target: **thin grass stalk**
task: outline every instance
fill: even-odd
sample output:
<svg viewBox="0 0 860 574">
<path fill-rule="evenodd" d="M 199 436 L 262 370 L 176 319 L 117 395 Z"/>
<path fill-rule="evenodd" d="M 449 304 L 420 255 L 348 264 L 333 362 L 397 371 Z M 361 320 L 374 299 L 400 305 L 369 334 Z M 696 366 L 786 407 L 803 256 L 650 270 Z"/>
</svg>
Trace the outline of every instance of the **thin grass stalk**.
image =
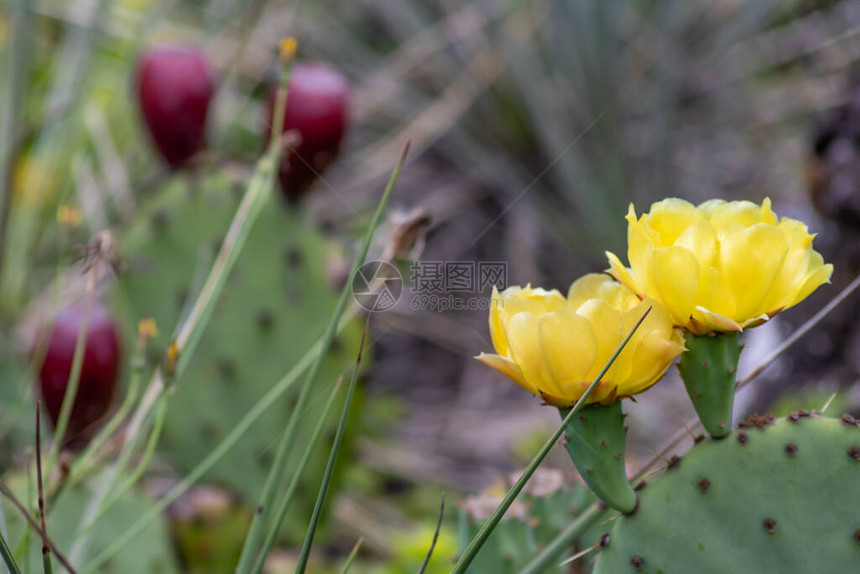
<svg viewBox="0 0 860 574">
<path fill-rule="evenodd" d="M 99 520 L 107 514 L 143 476 L 153 457 L 165 423 L 168 403 L 165 393 L 159 402 L 154 427 L 148 438 L 147 443 L 138 463 L 134 469 L 118 487 L 115 487 L 120 477 L 124 474 L 131 459 L 131 453 L 136 452 L 136 445 L 127 449 L 128 455 L 124 456 L 111 478 L 103 488 L 104 494 L 92 500 L 93 508 L 88 510 L 86 515 L 90 517 L 79 529 L 77 534 L 78 538 L 70 553 L 72 560 L 80 560 L 88 549 L 88 536 L 97 525 Z M 109 492 L 111 497 L 106 498 Z"/>
<path fill-rule="evenodd" d="M 518 574 L 541 574 L 550 570 L 561 553 L 570 548 L 574 541 L 580 537 L 588 528 L 597 523 L 602 516 L 606 513 L 606 509 L 602 508 L 595 502 L 588 507 L 570 523 L 531 561 L 521 570 Z"/>
<path fill-rule="evenodd" d="M 32 516 L 30 511 L 3 482 L 0 482 L 0 493 L 8 499 L 12 503 L 27 522 L 32 530 L 43 537 L 51 551 L 60 563 L 67 569 L 70 574 L 76 574 L 76 572 L 67 559 L 48 536 L 37 521 Z M 29 553 L 25 553 L 25 572 L 29 572 Z M 31 529 L 25 529 L 25 535 L 21 540 L 29 540 L 28 536 Z M 29 547 L 27 543 L 24 548 Z"/>
<path fill-rule="evenodd" d="M 318 441 L 336 395 L 340 388 L 343 378 L 340 377 L 335 388 L 330 397 L 306 448 L 301 460 L 297 466 L 292 479 L 276 511 L 274 522 L 278 525 L 282 523 L 291 504 L 303 472 L 307 465 Z M 253 569 L 255 574 L 259 574 L 265 566 L 266 558 L 277 538 L 279 528 L 270 528 Z"/>
<path fill-rule="evenodd" d="M 4 536 L 0 535 L 0 552 L 10 574 L 20 574 L 20 570 L 15 560 Z"/>
<path fill-rule="evenodd" d="M 44 574 L 53 574 L 53 570 L 48 543 L 46 523 L 46 508 L 43 484 L 42 466 L 41 459 L 41 423 L 40 416 L 41 406 L 40 401 L 37 401 L 36 408 L 36 431 L 35 436 L 36 460 L 38 491 L 38 505 L 40 521 L 42 532 L 42 545 L 41 550 Z"/>
<path fill-rule="evenodd" d="M 423 561 L 417 573 L 418 574 L 423 574 L 428 566 L 433 554 L 443 522 L 445 504 L 444 491 L 441 496 L 439 515 L 431 544 Z"/>
<path fill-rule="evenodd" d="M 407 141 L 400 159 L 391 176 L 375 213 L 365 234 L 359 253 L 354 262 L 346 283 L 343 288 L 330 322 L 322 339 L 321 351 L 314 362 L 304 381 L 284 435 L 279 445 L 278 450 L 264 488 L 257 511 L 254 516 L 236 570 L 237 574 L 246 574 L 252 568 L 256 551 L 263 537 L 263 527 L 267 520 L 273 503 L 277 485 L 282 482 L 289 455 L 297 433 L 297 427 L 314 380 L 317 378 L 321 365 L 334 337 L 337 326 L 345 309 L 351 293 L 351 281 L 366 258 L 373 236 L 380 222 L 408 153 L 410 145 Z"/>
<path fill-rule="evenodd" d="M 153 457 L 166 420 L 167 408 L 168 404 L 167 395 L 165 394 L 159 404 L 153 429 L 148 439 L 143 453 L 133 472 L 130 474 L 97 515 L 96 520 L 102 516 L 114 506 L 137 482 L 142 476 L 148 467 Z"/>
<path fill-rule="evenodd" d="M 180 378 L 189 362 L 215 307 L 216 301 L 257 217 L 270 198 L 274 170 L 279 160 L 284 140 L 278 138 L 261 160 L 232 222 L 216 260 L 188 318 L 179 331 L 172 347 L 178 355 L 172 372 L 164 373 L 161 369 L 157 370 L 129 424 L 125 440 L 126 444 L 137 442 L 138 438 L 149 431 L 146 424 L 148 416 L 161 397 L 167 400 L 165 375 L 171 380 Z M 129 457 L 134 449 L 126 447 L 125 451 Z M 94 500 L 90 502 L 97 508 L 102 504 Z M 160 426 L 153 435 L 157 436 L 160 432 Z"/>
<path fill-rule="evenodd" d="M 582 409 L 588 399 L 644 320 L 652 309 L 648 308 L 619 346 L 604 367 L 564 419 L 559 427 L 547 441 L 503 499 L 492 515 L 485 523 L 460 557 L 452 570 L 452 574 L 461 574 L 465 572 L 497 525 L 538 467 L 559 439 L 567 426 Z"/>
<path fill-rule="evenodd" d="M 98 264 L 96 261 L 91 271 L 83 318 L 78 331 L 71 369 L 65 390 L 58 420 L 55 428 L 53 446 L 46 465 L 48 474 L 52 471 L 60 452 L 76 398 L 81 376 L 86 346 L 86 342 L 92 306 L 93 294 Z"/>
<path fill-rule="evenodd" d="M 128 390 L 122 404 L 110 420 L 99 432 L 87 446 L 71 469 L 68 481 L 74 483 L 85 477 L 96 468 L 100 449 L 120 426 L 131 411 L 139 395 L 144 370 L 146 366 L 145 359 L 145 344 L 139 343 L 135 355 L 132 359 L 132 370 Z"/>
<path fill-rule="evenodd" d="M 94 558 L 84 567 L 82 574 L 95 572 L 99 567 L 118 553 L 153 521 L 157 519 L 165 508 L 188 490 L 210 470 L 241 438 L 250 427 L 296 383 L 301 375 L 321 351 L 323 341 L 321 337 L 291 370 L 285 374 L 243 417 L 225 438 L 184 478 L 125 531 L 117 536 L 111 545 Z M 357 310 L 353 308 L 345 314 L 339 326 L 338 331 L 344 328 L 355 316 Z"/>
<path fill-rule="evenodd" d="M 299 574 L 304 574 L 306 569 L 314 539 L 330 484 L 349 414 L 360 369 L 362 356 L 370 323 L 371 314 L 369 314 L 366 321 L 355 364 L 333 443 L 330 454 L 314 507 L 309 525 L 295 572 Z M 281 522 L 275 522 L 272 526 L 272 530 L 278 530 Z M 261 559 L 265 561 L 265 555 L 261 555 Z"/>
<path fill-rule="evenodd" d="M 55 60 L 51 75 L 52 83 L 44 116 L 58 118 L 52 125 L 42 127 L 31 154 L 35 161 L 48 168 L 37 177 L 44 180 L 56 176 L 58 172 L 57 166 L 69 151 L 74 129 L 78 123 L 80 105 L 92 66 L 91 66 L 104 19 L 110 11 L 112 0 L 97 0 L 87 3 L 77 2 L 78 7 L 88 11 L 88 21 L 85 27 L 69 27 L 66 39 Z M 30 202 L 17 208 L 14 222 L 5 233 L 10 234 L 4 248 L 4 265 L 0 270 L 0 287 L 3 303 L 15 308 L 21 305 L 26 295 L 30 268 L 27 260 L 35 246 L 39 233 L 42 215 L 42 206 L 37 202 Z M 43 197 L 46 192 L 44 182 L 34 182 L 29 170 L 24 185 L 30 194 L 34 190 L 40 190 Z"/>
<path fill-rule="evenodd" d="M 111 506 L 119 499 L 115 496 L 108 498 L 115 490 L 117 484 L 125 472 L 137 450 L 138 444 L 144 436 L 140 433 L 131 444 L 126 445 L 120 457 L 104 474 L 95 493 L 88 503 L 75 534 L 74 543 L 69 553 L 70 560 L 77 563 L 84 559 L 88 550 L 92 531 L 97 524 L 99 518 L 105 514 L 109 508 L 104 502 L 109 499 Z M 154 443 L 158 440 L 167 404 L 167 397 L 166 392 L 161 395 L 158 405 L 157 417 L 161 424 L 157 422 L 147 441 L 147 452 L 150 444 L 154 452 Z M 137 468 L 145 469 L 148 464 L 149 460 L 141 460 Z M 119 493 L 126 492 L 121 488 Z M 141 476 L 142 472 L 136 475 Z"/>
<path fill-rule="evenodd" d="M 302 476 L 319 441 L 335 399 L 341 387 L 342 381 L 342 376 L 338 381 L 328 400 L 298 464 L 295 469 L 292 479 L 276 511 L 274 521 L 277 525 L 282 523 L 289 509 Z M 276 541 L 279 528 L 271 528 L 267 534 L 253 571 L 258 574 L 262 571 L 268 554 Z"/>
<path fill-rule="evenodd" d="M 172 372 L 166 372 L 162 369 L 157 370 L 129 424 L 126 436 L 132 437 L 141 431 L 142 424 L 165 386 L 165 377 L 178 381 L 189 363 L 213 312 L 218 298 L 256 220 L 266 203 L 271 199 L 274 177 L 284 146 L 293 144 L 294 138 L 280 136 L 279 130 L 279 137 L 274 138 L 266 153 L 259 161 L 255 172 L 228 230 L 217 257 L 196 301 L 174 340 L 176 359 Z"/>
<path fill-rule="evenodd" d="M 359 538 L 356 543 L 353 547 L 345 562 L 340 574 L 348 574 L 349 571 L 353 563 L 364 540 L 363 538 Z"/>
<path fill-rule="evenodd" d="M 31 58 L 32 26 L 32 12 L 30 8 L 30 0 L 13 0 L 11 8 L 13 23 L 11 39 L 8 43 L 7 48 L 9 57 L 5 99 L 0 137 L 0 269 L 2 269 L 6 244 L 4 240 L 7 220 L 12 201 L 14 168 L 18 153 L 16 144 L 21 116 L 21 103 L 29 85 L 29 71 Z"/>
</svg>

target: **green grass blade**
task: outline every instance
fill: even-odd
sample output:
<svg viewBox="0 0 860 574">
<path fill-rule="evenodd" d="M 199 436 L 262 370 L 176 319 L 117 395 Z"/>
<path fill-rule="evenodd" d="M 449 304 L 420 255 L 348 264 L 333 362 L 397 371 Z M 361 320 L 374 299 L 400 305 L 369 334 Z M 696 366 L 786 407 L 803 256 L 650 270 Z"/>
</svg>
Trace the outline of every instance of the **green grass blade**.
<svg viewBox="0 0 860 574">
<path fill-rule="evenodd" d="M 17 144 L 19 127 L 23 120 L 22 103 L 28 88 L 32 46 L 34 38 L 32 31 L 33 18 L 30 0 L 15 0 L 7 4 L 7 10 L 11 13 L 12 27 L 11 41 L 7 41 L 7 49 L 9 57 L 5 86 L 6 90 L 2 122 L 2 137 L 0 137 L 0 269 L 2 269 L 3 257 L 6 247 L 4 239 L 7 220 L 12 200 L 13 171 L 18 153 Z"/>
<path fill-rule="evenodd" d="M 539 452 L 506 495 L 492 515 L 479 531 L 454 566 L 451 574 L 462 574 L 472 562 L 496 526 L 544 459 L 559 439 L 567 426 L 585 405 L 586 401 L 647 316 L 650 312 L 650 307 L 637 322 L 598 375 L 567 415 L 556 431 L 546 442 Z"/>
<path fill-rule="evenodd" d="M 323 339 L 319 339 L 290 371 L 285 374 L 243 417 L 225 438 L 181 481 L 125 531 L 117 536 L 111 544 L 95 557 L 82 569 L 81 574 L 93 573 L 107 561 L 118 553 L 152 522 L 157 519 L 167 506 L 188 490 L 222 459 L 221 458 L 232 448 L 252 425 L 293 386 L 301 375 L 321 352 Z M 354 312 L 348 312 L 338 328 L 341 329 L 354 318 Z"/>
<path fill-rule="evenodd" d="M 548 571 L 558 559 L 562 552 L 569 549 L 574 541 L 603 516 L 606 511 L 595 503 L 590 506 L 568 525 L 533 559 L 521 570 L 518 574 L 541 574 Z"/>
<path fill-rule="evenodd" d="M 40 417 L 41 403 L 37 400 L 36 409 L 36 430 L 35 434 L 36 460 L 38 488 L 38 505 L 40 520 L 42 539 L 42 545 L 41 549 L 44 574 L 53 574 L 53 570 L 48 542 L 46 523 L 46 508 L 43 484 L 41 441 L 41 421 Z"/>
<path fill-rule="evenodd" d="M 424 574 L 425 571 L 430 561 L 437 542 L 442 525 L 444 516 L 445 500 L 443 491 L 441 498 L 439 516 L 431 544 L 423 561 L 417 573 L 418 574 Z"/>
<path fill-rule="evenodd" d="M 298 424 L 313 382 L 317 377 L 325 355 L 331 344 L 338 324 L 351 294 L 351 282 L 357 271 L 364 262 L 374 234 L 379 224 L 405 161 L 409 148 L 408 141 L 400 159 L 394 170 L 363 240 L 360 251 L 354 262 L 347 281 L 343 288 L 330 322 L 322 339 L 321 351 L 314 362 L 304 381 L 284 435 L 279 445 L 273 465 L 265 484 L 258 509 L 253 518 L 236 570 L 237 574 L 245 574 L 251 571 L 257 549 L 260 545 L 263 534 L 263 527 L 269 516 L 278 485 L 282 482 L 289 454 L 296 436 Z"/>
<path fill-rule="evenodd" d="M 0 535 L 0 552 L 10 574 L 20 574 L 20 570 L 15 560 L 4 536 Z"/>
<path fill-rule="evenodd" d="M 357 555 L 360 548 L 363 543 L 363 538 L 359 538 L 355 545 L 353 547 L 342 569 L 340 574 L 348 574 L 349 571 Z"/>
<path fill-rule="evenodd" d="M 362 337 L 356 361 L 350 382 L 330 454 L 315 504 L 312 515 L 295 572 L 301 574 L 305 572 L 324 503 L 327 495 L 346 425 L 359 373 L 362 354 L 366 340 L 371 315 L 369 314 Z M 277 522 L 272 525 L 273 530 L 279 529 L 281 522 Z M 260 558 L 265 559 L 265 554 Z"/>
<path fill-rule="evenodd" d="M 303 473 L 308 464 L 324 428 L 329 414 L 342 383 L 342 376 L 338 381 L 327 402 L 315 428 L 308 442 L 301 459 L 294 472 L 293 477 L 275 513 L 275 524 L 281 524 L 287 514 Z M 266 558 L 277 538 L 279 528 L 271 528 L 265 538 L 261 552 L 254 569 L 255 574 L 262 572 Z"/>
<path fill-rule="evenodd" d="M 82 370 L 93 297 L 92 294 L 87 294 L 86 305 L 83 318 L 78 331 L 69 378 L 66 386 L 58 420 L 55 428 L 53 448 L 48 461 L 46 470 L 49 475 L 52 470 L 57 457 L 63 445 L 64 436 L 68 426 L 79 386 Z"/>
</svg>

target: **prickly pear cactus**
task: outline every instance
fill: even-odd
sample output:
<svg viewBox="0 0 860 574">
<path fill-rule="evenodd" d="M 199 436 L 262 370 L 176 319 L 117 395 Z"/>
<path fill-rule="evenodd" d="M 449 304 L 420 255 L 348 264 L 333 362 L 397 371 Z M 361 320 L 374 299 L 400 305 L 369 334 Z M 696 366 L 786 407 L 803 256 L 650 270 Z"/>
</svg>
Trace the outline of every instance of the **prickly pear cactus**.
<svg viewBox="0 0 860 574">
<path fill-rule="evenodd" d="M 165 452 L 182 473 L 201 461 L 253 405 L 303 356 L 323 333 L 337 298 L 326 278 L 326 254 L 330 247 L 317 230 L 294 213 L 289 213 L 272 197 L 257 221 L 232 272 L 192 360 L 170 401 L 164 434 Z M 244 185 L 225 174 L 215 173 L 193 182 L 176 178 L 141 211 L 140 219 L 119 239 L 120 250 L 127 265 L 114 292 L 114 306 L 124 321 L 129 340 L 133 340 L 135 327 L 140 318 L 155 317 L 162 334 L 154 341 L 152 361 L 158 360 L 171 339 L 171 331 L 204 282 L 242 196 Z M 299 384 L 256 423 L 207 476 L 209 481 L 229 486 L 248 503 L 255 503 L 263 487 L 278 439 L 285 428 Z M 343 368 L 355 360 L 361 328 L 354 322 L 337 337 L 316 385 L 303 420 L 314 421 Z M 305 483 L 315 490 L 327 455 L 324 448 L 318 448 Z M 303 496 L 300 490 L 295 506 L 312 504 L 313 496 Z M 306 521 L 292 521 L 300 531 Z M 300 435 L 297 448 L 304 446 Z"/>
<path fill-rule="evenodd" d="M 860 427 L 847 414 L 842 420 L 821 417 L 802 411 L 776 421 L 770 416 L 752 418 L 721 440 L 707 439 L 696 445 L 660 478 L 640 492 L 638 509 L 632 514 L 617 518 L 611 530 L 609 542 L 599 555 L 593 571 L 597 574 L 640 572 L 649 574 L 751 572 L 762 574 L 793 572 L 855 572 L 860 559 Z"/>
<path fill-rule="evenodd" d="M 597 499 L 583 483 L 554 469 L 539 469 L 529 482 L 526 488 L 496 528 L 470 567 L 469 572 L 476 574 L 517 573 L 560 533 L 562 529 L 582 511 Z M 459 534 L 461 551 L 465 548 L 497 506 L 504 494 L 504 488 L 497 484 L 481 494 L 466 501 L 459 515 Z M 585 533 L 574 545 L 579 549 L 594 545 L 604 531 L 598 525 Z M 572 547 L 570 554 L 576 551 Z"/>
</svg>

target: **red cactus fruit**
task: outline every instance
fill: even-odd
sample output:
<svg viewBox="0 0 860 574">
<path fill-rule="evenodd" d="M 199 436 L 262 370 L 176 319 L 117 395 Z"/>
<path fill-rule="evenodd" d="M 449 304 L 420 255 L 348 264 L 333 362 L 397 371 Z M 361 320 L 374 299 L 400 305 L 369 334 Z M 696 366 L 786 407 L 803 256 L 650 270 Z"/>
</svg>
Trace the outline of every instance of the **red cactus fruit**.
<svg viewBox="0 0 860 574">
<path fill-rule="evenodd" d="M 286 153 L 282 159 L 279 170 L 279 179 L 281 190 L 288 201 L 295 202 L 306 192 L 310 186 L 337 156 L 346 131 L 349 84 L 344 74 L 323 63 L 302 63 L 294 65 L 291 75 L 283 126 L 284 131 L 294 129 L 301 135 L 301 142 L 298 147 Z M 263 136 L 266 146 L 269 140 L 277 89 L 274 85 L 269 92 Z"/>
<path fill-rule="evenodd" d="M 201 50 L 192 46 L 161 46 L 149 48 L 141 54 L 137 67 L 136 84 L 139 103 L 146 124 L 155 145 L 166 162 L 174 169 L 180 168 L 195 154 L 206 146 L 206 123 L 209 106 L 215 91 L 214 75 L 207 58 Z"/>
<path fill-rule="evenodd" d="M 84 355 L 76 399 L 73 406 L 66 435 L 71 440 L 92 430 L 93 424 L 108 412 L 115 392 L 120 366 L 121 348 L 116 325 L 107 310 L 94 302 L 90 308 Z M 44 406 L 54 426 L 59 418 L 62 404 L 71 371 L 78 334 L 86 312 L 85 305 L 72 305 L 59 310 L 54 319 L 45 357 L 39 374 L 40 388 Z"/>
</svg>

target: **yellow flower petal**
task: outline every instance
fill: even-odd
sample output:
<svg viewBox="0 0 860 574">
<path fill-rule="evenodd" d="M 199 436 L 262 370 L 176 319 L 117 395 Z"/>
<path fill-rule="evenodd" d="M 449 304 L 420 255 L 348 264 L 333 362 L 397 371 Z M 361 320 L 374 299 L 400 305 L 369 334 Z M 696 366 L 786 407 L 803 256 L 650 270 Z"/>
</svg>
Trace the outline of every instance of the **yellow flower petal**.
<svg viewBox="0 0 860 574">
<path fill-rule="evenodd" d="M 821 285 L 829 283 L 833 270 L 833 264 L 827 264 L 816 268 L 806 279 L 804 283 L 798 292 L 792 305 L 804 299 Z"/>
<path fill-rule="evenodd" d="M 569 289 L 567 299 L 569 307 L 576 311 L 586 302 L 592 300 L 602 300 L 614 308 L 622 310 L 626 310 L 638 304 L 639 300 L 629 288 L 612 280 L 604 274 L 592 273 L 584 276 L 573 283 Z"/>
<path fill-rule="evenodd" d="M 735 320 L 741 320 L 761 314 L 759 310 L 761 305 L 770 292 L 788 250 L 788 242 L 782 231 L 776 227 L 763 224 L 755 224 L 748 228 L 727 235 L 721 242 L 721 252 L 722 266 L 730 290 L 735 296 Z"/>
<path fill-rule="evenodd" d="M 742 326 L 735 321 L 723 315 L 711 311 L 700 306 L 696 308 L 695 318 L 700 322 L 705 325 L 711 330 L 733 332 L 742 330 Z"/>
<path fill-rule="evenodd" d="M 674 358 L 683 350 L 683 344 L 668 313 L 659 302 L 652 299 L 641 301 L 631 290 L 604 274 L 589 274 L 572 284 L 569 297 L 564 306 L 546 312 L 557 304 L 556 296 L 550 292 L 529 288 L 512 288 L 494 296 L 504 304 L 513 303 L 490 318 L 490 329 L 495 330 L 494 345 L 498 348 L 505 348 L 508 355 L 481 354 L 478 359 L 507 376 L 548 403 L 557 406 L 571 406 L 579 400 L 584 392 L 605 366 L 623 339 L 650 306 L 651 312 L 590 396 L 588 402 L 608 404 L 645 389 L 654 384 Z M 519 310 L 508 317 L 509 307 Z M 536 304 L 523 304 L 534 299 Z"/>
<path fill-rule="evenodd" d="M 749 201 L 735 201 L 731 202 L 723 202 L 714 208 L 710 213 L 709 220 L 714 227 L 719 228 L 729 224 L 739 224 L 745 227 L 749 227 L 761 222 L 761 207 Z"/>
<path fill-rule="evenodd" d="M 525 380 L 530 386 L 540 391 L 560 394 L 560 388 L 554 379 L 544 358 L 539 317 L 528 313 L 518 313 L 511 318 L 505 330 L 509 348 L 509 356 L 519 367 Z"/>
<path fill-rule="evenodd" d="M 833 268 L 826 268 L 820 255 L 811 249 L 813 237 L 802 222 L 786 218 L 779 220 L 768 197 L 760 205 L 747 201 L 710 200 L 694 208 L 687 202 L 670 198 L 652 205 L 650 211 L 637 218 L 633 207 L 627 212 L 629 269 L 625 269 L 617 257 L 608 253 L 611 274 L 643 298 L 650 297 L 657 299 L 667 308 L 676 324 L 695 333 L 702 334 L 715 330 L 734 330 L 761 324 L 765 319 L 797 303 L 829 279 Z"/>
<path fill-rule="evenodd" d="M 591 299 L 583 304 L 577 309 L 576 313 L 587 321 L 589 325 L 594 326 L 593 330 L 596 340 L 596 355 L 592 362 L 591 368 L 585 372 L 583 379 L 591 381 L 596 377 L 615 351 L 627 333 L 622 333 L 622 311 L 611 306 L 603 299 Z M 612 379 L 617 363 L 606 374 L 607 379 Z"/>
<path fill-rule="evenodd" d="M 699 265 L 693 253 L 682 247 L 668 247 L 656 250 L 653 254 L 653 261 L 652 272 L 655 284 L 655 298 L 663 302 L 676 324 L 685 325 L 693 311 L 700 278 L 700 272 Z"/>
<path fill-rule="evenodd" d="M 628 269 L 623 265 L 616 255 L 607 251 L 605 253 L 609 261 L 610 267 L 607 271 L 610 274 L 618 281 L 631 290 L 636 293 L 640 293 L 640 288 Z"/>
<path fill-rule="evenodd" d="M 494 354 L 481 353 L 476 359 L 493 368 L 514 381 L 528 391 L 537 394 L 537 389 L 533 387 L 523 378 L 522 373 L 516 363 L 504 357 Z"/>
<path fill-rule="evenodd" d="M 694 205 L 684 200 L 676 198 L 668 198 L 660 202 L 653 204 L 646 224 L 659 235 L 659 242 L 655 242 L 656 247 L 663 247 L 673 245 L 678 237 L 693 223 L 700 218 Z"/>
<path fill-rule="evenodd" d="M 504 331 L 502 320 L 502 313 L 504 309 L 504 302 L 494 285 L 492 295 L 489 316 L 489 325 L 492 343 L 496 351 L 502 356 L 508 357 L 508 346 Z"/>
<path fill-rule="evenodd" d="M 569 383 L 589 380 L 587 376 L 598 354 L 598 341 L 591 323 L 586 319 L 569 308 L 561 308 L 539 319 L 540 331 L 540 342 L 545 362 L 553 379 L 557 383 L 553 391 L 561 392 L 562 386 Z"/>
</svg>

